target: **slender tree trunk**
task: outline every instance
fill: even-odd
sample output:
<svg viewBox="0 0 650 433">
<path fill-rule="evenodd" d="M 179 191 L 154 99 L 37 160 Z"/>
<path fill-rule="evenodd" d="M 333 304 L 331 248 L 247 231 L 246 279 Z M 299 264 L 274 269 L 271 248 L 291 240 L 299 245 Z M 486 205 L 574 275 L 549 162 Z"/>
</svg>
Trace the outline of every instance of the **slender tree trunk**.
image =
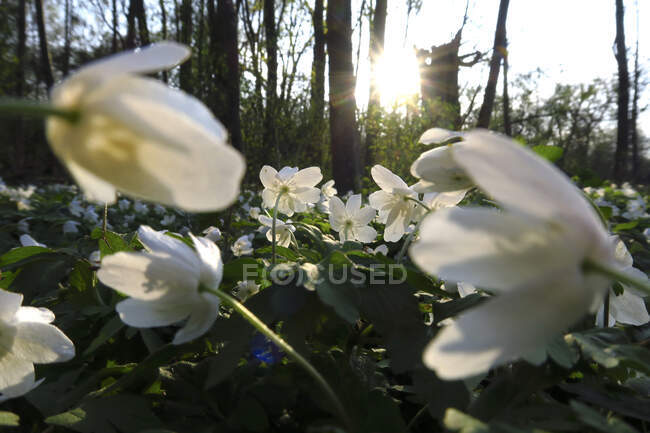
<svg viewBox="0 0 650 433">
<path fill-rule="evenodd" d="M 241 134 L 240 113 L 240 80 L 237 14 L 233 0 L 219 0 L 215 11 L 214 0 L 207 0 L 207 7 L 210 37 L 209 46 L 210 54 L 208 58 L 213 62 L 211 68 L 215 75 L 209 87 L 210 91 L 208 99 L 208 104 L 214 113 L 229 131 L 231 144 L 236 148 L 243 152 L 245 151 Z"/>
<path fill-rule="evenodd" d="M 483 103 L 480 110 L 478 118 L 477 127 L 484 128 L 488 128 L 494 103 L 499 72 L 501 61 L 506 43 L 506 20 L 509 0 L 501 0 L 499 8 L 497 24 L 495 34 L 494 44 L 490 67 L 488 82 L 485 91 Z"/>
<path fill-rule="evenodd" d="M 197 80 L 196 78 L 197 85 L 196 96 L 202 99 L 204 96 L 205 83 L 204 82 L 204 75 L 205 71 L 204 64 L 204 49 L 205 27 L 205 5 L 204 0 L 200 0 L 199 5 L 199 13 L 197 39 Z"/>
<path fill-rule="evenodd" d="M 136 46 L 136 11 L 137 7 L 136 2 L 138 0 L 130 0 L 127 15 L 127 34 L 125 44 L 125 49 L 134 49 Z"/>
<path fill-rule="evenodd" d="M 312 64 L 311 87 L 311 100 L 310 107 L 312 118 L 312 142 L 313 150 L 315 155 L 323 155 L 324 112 L 324 105 L 325 89 L 324 85 L 326 61 L 324 23 L 324 9 L 323 0 L 315 0 L 312 18 L 314 30 L 313 60 Z"/>
<path fill-rule="evenodd" d="M 16 81 L 15 96 L 20 99 L 25 96 L 26 38 L 26 4 L 25 0 L 20 0 L 18 3 L 17 17 L 18 33 L 18 42 L 16 50 L 16 56 L 18 63 L 16 70 Z M 14 152 L 14 171 L 19 173 L 23 171 L 25 160 L 25 149 L 24 122 L 22 117 L 17 117 L 14 123 L 14 135 L 15 139 Z"/>
<path fill-rule="evenodd" d="M 140 46 L 150 45 L 149 31 L 148 30 L 144 0 L 137 0 L 136 6 L 136 16 L 138 25 L 140 44 Z"/>
<path fill-rule="evenodd" d="M 181 23 L 180 36 L 180 42 L 188 46 L 192 46 L 192 0 L 183 0 L 181 4 L 180 17 Z M 192 57 L 182 64 L 180 68 L 179 84 L 181 89 L 188 93 L 193 94 L 192 83 Z"/>
<path fill-rule="evenodd" d="M 329 0 L 327 8 L 327 42 L 329 57 L 329 88 L 331 153 L 333 169 L 333 176 L 339 191 L 345 192 L 355 188 L 359 138 L 356 121 L 355 78 L 353 73 L 351 32 L 351 0 Z"/>
<path fill-rule="evenodd" d="M 71 0 L 65 0 L 64 27 L 64 49 L 63 58 L 62 73 L 63 77 L 67 76 L 69 72 L 70 61 L 71 51 L 71 26 L 72 22 L 71 13 Z"/>
<path fill-rule="evenodd" d="M 626 177 L 626 170 L 629 135 L 629 78 L 625 40 L 624 27 L 624 9 L 623 0 L 616 0 L 616 24 L 615 55 L 618 65 L 618 102 L 617 125 L 617 142 L 615 154 L 614 169 L 614 177 L 615 181 L 620 182 Z"/>
<path fill-rule="evenodd" d="M 360 152 L 361 165 L 363 166 L 372 164 L 372 151 L 375 145 L 379 130 L 380 93 L 377 81 L 377 67 L 384 50 L 385 26 L 387 14 L 387 0 L 376 0 L 374 12 L 374 16 L 371 27 L 370 36 L 370 83 L 366 130 L 366 142 Z"/>
<path fill-rule="evenodd" d="M 43 0 L 34 0 L 34 5 L 35 5 L 39 43 L 41 67 L 41 74 L 48 90 L 54 85 L 54 79 L 48 47 L 43 7 Z"/>
<path fill-rule="evenodd" d="M 113 25 L 112 34 L 112 53 L 116 53 L 118 50 L 117 44 L 118 24 L 117 1 L 118 0 L 112 0 L 112 27 Z"/>
<path fill-rule="evenodd" d="M 159 3 L 161 12 L 162 40 L 167 40 L 168 36 L 167 25 L 167 21 L 166 8 L 163 0 L 159 0 Z M 168 73 L 165 69 L 162 73 L 162 78 L 165 83 L 168 83 Z"/>
<path fill-rule="evenodd" d="M 275 119 L 276 111 L 277 89 L 277 70 L 278 66 L 277 55 L 277 29 L 275 17 L 275 0 L 264 0 L 263 17 L 267 58 L 266 106 L 264 118 L 264 142 L 268 145 L 272 145 L 275 150 L 276 162 L 278 165 L 282 157 L 282 153 L 278 144 Z"/>
<path fill-rule="evenodd" d="M 502 106 L 503 113 L 504 131 L 507 136 L 512 136 L 512 127 L 510 115 L 510 101 L 508 91 L 508 71 L 509 65 L 508 61 L 509 57 L 507 49 L 507 38 L 506 43 L 504 47 L 503 68 L 503 108 Z"/>
<path fill-rule="evenodd" d="M 632 180 L 639 181 L 639 152 L 637 123 L 638 119 L 639 80 L 641 72 L 639 68 L 639 39 L 638 25 L 637 28 L 637 37 L 635 54 L 634 71 L 633 93 L 632 102 L 632 107 L 630 127 L 631 131 L 632 157 Z"/>
</svg>

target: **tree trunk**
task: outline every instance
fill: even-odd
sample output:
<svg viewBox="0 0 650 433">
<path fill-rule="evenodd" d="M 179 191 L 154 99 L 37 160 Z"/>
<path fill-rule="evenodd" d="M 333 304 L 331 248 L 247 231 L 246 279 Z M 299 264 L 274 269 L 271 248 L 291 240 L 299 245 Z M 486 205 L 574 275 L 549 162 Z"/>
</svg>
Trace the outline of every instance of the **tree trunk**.
<svg viewBox="0 0 650 433">
<path fill-rule="evenodd" d="M 333 171 L 333 176 L 339 191 L 346 192 L 355 188 L 358 146 L 359 140 L 356 121 L 355 80 L 352 61 L 351 22 L 351 0 L 329 0 L 327 8 L 327 42 L 329 57 L 329 95 L 330 117 L 331 152 Z"/>
<path fill-rule="evenodd" d="M 639 152 L 637 123 L 638 119 L 639 80 L 641 72 L 639 66 L 639 36 L 638 25 L 637 27 L 637 37 L 635 55 L 632 106 L 630 127 L 631 131 L 632 157 L 632 178 L 635 182 L 639 180 Z"/>
<path fill-rule="evenodd" d="M 41 71 L 42 78 L 46 85 L 48 90 L 53 86 L 54 80 L 50 57 L 49 54 L 44 15 L 43 6 L 43 0 L 34 0 L 34 3 L 36 11 L 37 27 L 39 40 Z"/>
<path fill-rule="evenodd" d="M 489 77 L 484 96 L 484 100 L 479 113 L 477 127 L 482 128 L 488 128 L 494 103 L 499 72 L 502 57 L 506 48 L 506 20 L 509 0 L 500 0 L 497 24 L 495 34 L 494 44 L 490 66 Z"/>
<path fill-rule="evenodd" d="M 18 33 L 18 42 L 16 52 L 16 56 L 18 63 L 16 69 L 16 79 L 15 95 L 18 99 L 22 99 L 25 95 L 26 39 L 26 4 L 25 0 L 20 0 L 18 3 L 17 17 Z M 23 117 L 18 116 L 14 122 L 14 135 L 15 139 L 14 154 L 14 171 L 19 173 L 23 171 L 25 160 L 25 148 L 24 125 Z"/>
<path fill-rule="evenodd" d="M 271 145 L 275 151 L 276 162 L 279 166 L 282 157 L 282 153 L 279 148 L 275 120 L 277 92 L 277 69 L 278 65 L 277 58 L 277 28 L 275 18 L 275 0 L 264 0 L 263 18 L 265 33 L 265 42 L 267 57 L 266 108 L 264 118 L 264 143 Z"/>
<path fill-rule="evenodd" d="M 508 62 L 507 39 L 504 47 L 503 68 L 503 108 L 502 106 L 503 113 L 504 131 L 507 136 L 512 136 L 512 127 L 510 115 L 510 103 L 508 91 L 508 69 L 509 65 Z"/>
<path fill-rule="evenodd" d="M 181 4 L 180 11 L 181 28 L 180 29 L 180 42 L 188 46 L 192 46 L 192 0 L 183 0 Z M 193 93 L 192 84 L 192 56 L 188 60 L 181 64 L 180 69 L 179 82 L 180 88 L 186 92 L 191 94 Z"/>
<path fill-rule="evenodd" d="M 196 84 L 197 82 L 196 96 L 202 99 L 205 97 L 204 91 L 205 87 L 204 78 L 205 69 L 204 64 L 204 49 L 205 27 L 205 4 L 204 0 L 200 0 L 199 5 L 198 31 L 197 34 L 197 65 Z"/>
<path fill-rule="evenodd" d="M 372 152 L 378 135 L 379 129 L 380 94 L 377 81 L 377 70 L 378 62 L 382 55 L 384 50 L 385 26 L 387 14 L 387 0 L 376 0 L 374 15 L 371 27 L 370 36 L 370 83 L 368 107 L 367 111 L 366 138 L 365 144 L 360 151 L 360 158 L 363 166 L 372 164 Z"/>
<path fill-rule="evenodd" d="M 167 25 L 167 21 L 166 8 L 163 0 L 159 0 L 159 3 L 161 11 L 162 40 L 167 40 L 168 36 Z M 168 83 L 168 73 L 165 69 L 162 73 L 162 78 L 165 83 Z"/>
<path fill-rule="evenodd" d="M 215 13 L 214 0 L 207 0 L 207 6 L 210 36 L 210 53 L 209 57 L 213 62 L 211 69 L 216 76 L 210 86 L 208 101 L 210 108 L 227 129 L 230 135 L 231 145 L 243 152 L 245 151 L 242 139 L 240 119 L 240 82 L 237 14 L 234 4 L 232 0 L 219 0 Z"/>
<path fill-rule="evenodd" d="M 125 44 L 125 49 L 133 49 L 137 46 L 136 43 L 136 0 L 130 0 L 127 15 L 127 34 Z"/>
<path fill-rule="evenodd" d="M 150 45 L 150 40 L 149 33 L 147 25 L 146 12 L 144 2 L 144 0 L 137 0 L 136 7 L 136 16 L 138 25 L 140 44 L 140 46 Z"/>
<path fill-rule="evenodd" d="M 63 77 L 67 76 L 69 72 L 70 61 L 71 51 L 71 24 L 72 24 L 70 0 L 65 0 L 64 25 L 64 49 L 63 58 L 62 73 Z"/>
<path fill-rule="evenodd" d="M 615 181 L 620 182 L 625 178 L 626 174 L 627 155 L 629 135 L 629 121 L 628 117 L 629 103 L 629 80 L 624 30 L 624 9 L 623 0 L 616 0 L 616 24 L 615 55 L 618 65 L 618 102 L 617 125 L 617 142 L 615 154 L 614 169 L 614 177 Z"/>
<path fill-rule="evenodd" d="M 112 34 L 112 53 L 116 53 L 118 50 L 117 45 L 118 21 L 117 4 L 117 0 L 112 0 L 112 27 L 113 25 Z"/>
<path fill-rule="evenodd" d="M 311 141 L 313 154 L 322 156 L 323 152 L 324 114 L 324 90 L 325 69 L 326 63 L 324 21 L 324 9 L 323 0 L 315 0 L 312 18 L 314 30 L 313 60 L 312 64 L 311 87 L 311 98 L 310 107 L 312 119 L 312 126 L 311 128 L 313 136 Z"/>
</svg>

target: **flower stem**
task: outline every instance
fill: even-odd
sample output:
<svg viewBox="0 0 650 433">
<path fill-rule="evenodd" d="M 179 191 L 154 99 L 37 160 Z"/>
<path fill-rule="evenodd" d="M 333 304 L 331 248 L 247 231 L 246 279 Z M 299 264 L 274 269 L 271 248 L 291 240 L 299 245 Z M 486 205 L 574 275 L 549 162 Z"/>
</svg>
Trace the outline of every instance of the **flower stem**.
<svg viewBox="0 0 650 433">
<path fill-rule="evenodd" d="M 612 279 L 628 285 L 633 286 L 649 295 L 650 295 L 650 283 L 648 280 L 644 281 L 628 275 L 618 269 L 614 269 L 600 263 L 587 259 L 583 264 L 583 270 L 586 272 L 594 272 L 599 273 Z"/>
<path fill-rule="evenodd" d="M 351 424 L 344 407 L 334 391 L 323 377 L 308 360 L 303 357 L 278 335 L 274 332 L 255 315 L 236 299 L 227 293 L 217 289 L 206 289 L 220 298 L 220 299 L 233 308 L 256 329 L 267 337 L 310 374 L 321 387 L 328 397 L 333 405 L 340 419 L 351 432 Z"/>
<path fill-rule="evenodd" d="M 420 220 L 409 235 L 405 241 L 396 259 L 396 263 L 401 263 L 403 258 L 405 255 L 409 246 L 412 242 L 422 223 L 424 219 L 425 215 Z"/>
<path fill-rule="evenodd" d="M 407 199 L 412 201 L 418 204 L 424 208 L 427 212 L 431 212 L 433 210 L 423 202 L 418 199 L 411 197 L 407 197 Z"/>
<path fill-rule="evenodd" d="M 277 197 L 275 202 L 273 215 L 272 222 L 272 255 L 271 266 L 274 267 L 276 263 L 276 225 L 277 217 L 279 202 L 284 192 L 280 192 Z"/>
<path fill-rule="evenodd" d="M 55 107 L 47 103 L 41 103 L 24 100 L 7 98 L 0 98 L 0 115 L 19 116 L 21 115 L 26 116 L 39 117 L 56 116 L 73 123 L 77 122 L 81 116 L 81 112 L 74 110 L 68 110 Z"/>
</svg>

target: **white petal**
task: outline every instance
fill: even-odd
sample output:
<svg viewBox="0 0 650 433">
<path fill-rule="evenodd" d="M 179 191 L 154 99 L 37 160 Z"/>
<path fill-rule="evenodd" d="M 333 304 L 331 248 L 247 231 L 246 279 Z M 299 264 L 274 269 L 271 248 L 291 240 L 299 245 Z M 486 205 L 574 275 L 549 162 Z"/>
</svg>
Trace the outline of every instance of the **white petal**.
<svg viewBox="0 0 650 433">
<path fill-rule="evenodd" d="M 184 303 L 179 302 L 177 303 L 154 301 L 131 298 L 121 301 L 116 305 L 116 309 L 122 321 L 131 327 L 144 328 L 167 326 L 180 321 L 188 317 L 192 311 L 192 305 L 189 301 Z"/>
<path fill-rule="evenodd" d="M 102 266 L 97 273 L 99 280 L 104 284 L 112 288 L 135 298 L 143 300 L 180 299 L 195 293 L 198 287 L 200 271 L 197 258 L 196 266 L 190 267 L 176 257 L 149 253 L 135 253 L 119 252 L 105 257 L 102 262 Z"/>
<path fill-rule="evenodd" d="M 165 234 L 165 232 L 157 231 L 146 225 L 141 225 L 138 230 L 138 239 L 149 252 L 167 254 L 180 260 L 190 268 L 194 268 L 198 266 L 198 259 L 194 251 L 187 245 L 181 241 Z"/>
<path fill-rule="evenodd" d="M 266 215 L 259 215 L 258 220 L 260 223 L 267 227 L 272 227 L 272 218 Z M 277 224 L 277 219 L 276 222 Z"/>
<path fill-rule="evenodd" d="M 419 140 L 419 142 L 427 145 L 432 144 L 442 143 L 452 138 L 458 137 L 462 137 L 464 133 L 457 132 L 435 127 L 428 130 L 423 133 Z"/>
<path fill-rule="evenodd" d="M 370 243 L 374 241 L 377 237 L 377 233 L 375 229 L 369 226 L 363 227 L 358 227 L 354 229 L 356 239 L 363 243 Z"/>
<path fill-rule="evenodd" d="M 121 73 L 150 73 L 170 69 L 183 62 L 190 57 L 191 53 L 190 49 L 186 46 L 175 42 L 164 41 L 131 51 L 125 51 L 91 63 L 77 71 L 78 74 L 91 75 L 99 74 L 108 76 Z"/>
<path fill-rule="evenodd" d="M 575 272 L 565 274 L 562 279 L 548 280 L 546 284 L 504 294 L 478 307 L 460 315 L 456 321 L 442 329 L 438 335 L 426 348 L 423 354 L 423 360 L 426 366 L 436 371 L 437 375 L 444 379 L 459 379 L 485 372 L 491 368 L 530 354 L 536 353 L 539 347 L 572 324 L 587 312 L 594 292 L 591 287 L 584 287 L 580 276 Z"/>
<path fill-rule="evenodd" d="M 370 194 L 369 198 L 369 202 L 372 207 L 377 210 L 382 210 L 388 208 L 392 206 L 394 201 L 395 201 L 395 197 L 391 194 L 385 191 L 381 190 Z"/>
<path fill-rule="evenodd" d="M 178 331 L 174 337 L 173 344 L 182 344 L 192 340 L 204 334 L 212 325 L 216 319 L 218 314 L 219 300 L 216 296 L 208 293 L 201 294 L 202 301 L 195 305 L 189 319 L 183 328 Z"/>
<path fill-rule="evenodd" d="M 321 181 L 323 176 L 319 167 L 310 167 L 301 170 L 294 174 L 288 184 L 298 187 L 313 187 Z"/>
<path fill-rule="evenodd" d="M 354 217 L 354 222 L 355 220 L 356 225 L 363 226 L 367 225 L 376 217 L 376 213 L 375 209 L 369 206 L 367 206 L 362 209 L 358 211 Z"/>
<path fill-rule="evenodd" d="M 7 322 L 11 321 L 19 309 L 21 305 L 23 300 L 23 296 L 22 294 L 10 292 L 0 288 L 0 320 Z"/>
<path fill-rule="evenodd" d="M 420 229 L 421 239 L 411 247 L 410 254 L 415 263 L 425 271 L 447 280 L 467 282 L 484 288 L 507 290 L 527 285 L 532 281 L 542 280 L 551 274 L 572 266 L 576 269 L 580 266 L 586 249 L 585 240 L 572 232 L 565 231 L 563 226 L 551 225 L 541 221 L 512 213 L 504 213 L 484 208 L 448 208 L 439 210 L 425 218 Z"/>
<path fill-rule="evenodd" d="M 260 171 L 259 177 L 261 182 L 265 188 L 270 188 L 272 189 L 276 187 L 277 183 L 276 174 L 277 176 L 277 170 L 270 166 L 264 165 Z"/>
<path fill-rule="evenodd" d="M 460 189 L 469 188 L 473 183 L 464 169 L 456 162 L 452 156 L 452 151 L 462 147 L 465 143 L 458 143 L 453 145 L 443 146 L 428 151 L 424 153 L 412 164 L 411 169 L 412 175 L 425 181 L 413 187 L 423 192 L 426 191 L 456 191 Z"/>
<path fill-rule="evenodd" d="M 44 244 L 37 242 L 34 238 L 27 234 L 24 234 L 19 237 L 20 244 L 24 247 L 28 246 L 47 247 Z"/>
<path fill-rule="evenodd" d="M 305 203 L 317 203 L 320 199 L 320 189 L 313 187 L 299 187 L 293 194 L 301 201 Z"/>
<path fill-rule="evenodd" d="M 72 160 L 67 160 L 65 163 L 66 167 L 83 192 L 86 198 L 90 201 L 101 202 L 109 204 L 115 203 L 117 196 L 116 188 L 110 183 L 101 179 L 86 169 L 82 167 Z"/>
<path fill-rule="evenodd" d="M 398 176 L 391 172 L 391 171 L 380 165 L 374 165 L 371 170 L 371 175 L 373 179 L 382 190 L 387 192 L 391 192 L 395 189 L 408 189 L 408 185 Z"/>
<path fill-rule="evenodd" d="M 633 293 L 629 290 L 625 289 L 622 294 L 617 296 L 612 292 L 610 292 L 610 313 L 617 322 L 637 326 L 643 325 L 649 321 L 650 321 L 650 317 L 646 308 L 643 298 Z"/>
<path fill-rule="evenodd" d="M 69 360 L 73 358 L 75 354 L 74 344 L 66 335 L 53 325 L 41 322 L 31 322 L 18 322 L 16 325 L 16 332 L 11 350 L 15 355 L 22 359 L 36 363 L 44 363 L 61 362 Z"/>
<path fill-rule="evenodd" d="M 211 289 L 217 289 L 222 279 L 223 273 L 223 264 L 220 251 L 216 244 L 206 238 L 196 237 L 190 234 L 193 241 L 200 260 L 200 266 L 201 272 L 200 280 L 203 285 Z"/>
<path fill-rule="evenodd" d="M 38 322 L 48 324 L 54 321 L 55 317 L 54 313 L 48 309 L 44 308 L 37 308 L 27 306 L 29 307 L 20 307 L 18 311 L 16 312 L 15 319 L 22 322 Z"/>
<path fill-rule="evenodd" d="M 10 352 L 0 355 L 0 403 L 8 399 L 21 396 L 29 392 L 36 386 L 33 363 L 19 358 Z"/>
<path fill-rule="evenodd" d="M 345 221 L 347 217 L 344 204 L 338 197 L 334 196 L 330 199 L 329 204 L 330 213 L 329 218 L 330 224 L 333 230 L 340 232 L 343 228 Z"/>
<path fill-rule="evenodd" d="M 395 242 L 399 241 L 406 231 L 410 222 L 406 210 L 406 206 L 397 206 L 392 208 L 386 220 L 386 225 L 384 233 L 384 240 L 391 242 Z"/>
<path fill-rule="evenodd" d="M 263 206 L 268 209 L 273 209 L 275 205 L 275 201 L 277 200 L 277 195 L 278 195 L 277 191 L 270 189 L 267 188 L 262 191 Z"/>
<path fill-rule="evenodd" d="M 351 216 L 354 215 L 360 210 L 361 204 L 362 199 L 360 194 L 356 194 L 349 197 L 346 203 L 346 209 L 347 213 Z"/>
<path fill-rule="evenodd" d="M 468 283 L 462 282 L 458 282 L 457 284 L 458 292 L 461 298 L 465 297 L 473 293 L 476 293 L 477 291 L 476 287 Z"/>
<path fill-rule="evenodd" d="M 287 181 L 297 173 L 298 173 L 298 168 L 296 167 L 292 167 L 284 166 L 278 173 L 278 177 L 283 181 Z"/>
<path fill-rule="evenodd" d="M 508 138 L 484 131 L 476 131 L 467 134 L 462 146 L 452 146 L 453 157 L 468 173 L 481 188 L 506 207 L 519 210 L 543 218 L 548 218 L 571 215 L 600 235 L 604 231 L 597 215 L 580 192 L 565 174 L 549 162 L 538 156 L 530 150 Z"/>
</svg>

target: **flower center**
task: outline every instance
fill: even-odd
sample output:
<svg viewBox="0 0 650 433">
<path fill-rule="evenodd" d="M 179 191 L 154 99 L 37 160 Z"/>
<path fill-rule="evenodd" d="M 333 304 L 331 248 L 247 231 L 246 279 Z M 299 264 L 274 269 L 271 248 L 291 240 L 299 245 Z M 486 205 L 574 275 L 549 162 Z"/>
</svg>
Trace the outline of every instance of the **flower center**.
<svg viewBox="0 0 650 433">
<path fill-rule="evenodd" d="M 285 185 L 283 185 L 280 189 L 280 194 L 288 194 L 290 191 L 289 187 Z"/>
</svg>

